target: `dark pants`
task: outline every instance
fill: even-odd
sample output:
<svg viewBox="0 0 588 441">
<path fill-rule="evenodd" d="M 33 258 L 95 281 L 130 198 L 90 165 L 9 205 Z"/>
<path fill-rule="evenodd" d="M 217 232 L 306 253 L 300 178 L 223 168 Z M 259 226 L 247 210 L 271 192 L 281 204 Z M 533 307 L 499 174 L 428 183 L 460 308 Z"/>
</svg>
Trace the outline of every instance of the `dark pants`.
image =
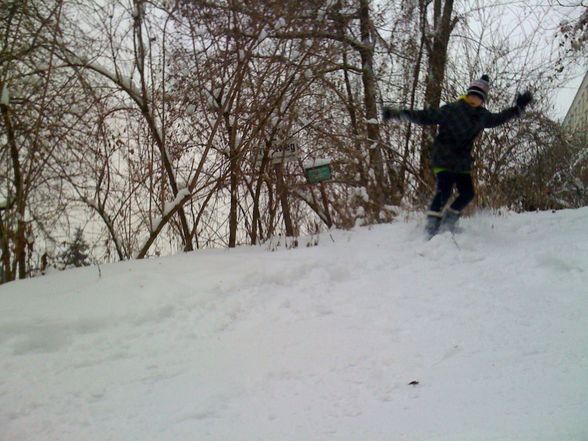
<svg viewBox="0 0 588 441">
<path fill-rule="evenodd" d="M 431 203 L 429 211 L 440 213 L 450 199 L 453 188 L 456 187 L 458 192 L 458 196 L 449 208 L 455 211 L 460 212 L 471 202 L 474 197 L 474 189 L 470 173 L 456 173 L 448 171 L 441 171 L 436 174 L 436 193 Z"/>
</svg>

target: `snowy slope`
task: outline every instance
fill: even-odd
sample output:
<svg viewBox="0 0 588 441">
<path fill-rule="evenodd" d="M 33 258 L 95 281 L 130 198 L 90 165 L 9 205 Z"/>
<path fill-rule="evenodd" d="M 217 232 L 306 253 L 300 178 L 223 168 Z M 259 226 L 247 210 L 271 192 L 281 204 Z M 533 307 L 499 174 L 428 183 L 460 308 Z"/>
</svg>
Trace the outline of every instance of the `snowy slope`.
<svg viewBox="0 0 588 441">
<path fill-rule="evenodd" d="M 454 239 L 447 233 L 425 243 L 416 220 L 323 235 L 317 247 L 269 252 L 267 247 L 204 251 L 157 259 L 121 263 L 94 268 L 67 271 L 0 287 L 0 441 L 160 441 L 453 440 L 588 441 L 588 208 L 577 210 L 501 216 L 481 214 L 463 221 L 464 232 Z"/>
</svg>

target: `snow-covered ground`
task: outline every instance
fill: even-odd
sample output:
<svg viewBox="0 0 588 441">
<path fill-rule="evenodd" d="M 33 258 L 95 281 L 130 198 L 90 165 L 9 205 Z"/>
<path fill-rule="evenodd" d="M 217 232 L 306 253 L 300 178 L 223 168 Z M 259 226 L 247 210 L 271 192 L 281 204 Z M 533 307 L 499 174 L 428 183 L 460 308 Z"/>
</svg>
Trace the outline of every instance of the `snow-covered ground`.
<svg viewBox="0 0 588 441">
<path fill-rule="evenodd" d="M 208 251 L 102 266 L 68 271 L 0 286 L 0 441 L 306 441 L 311 440 L 588 441 L 588 208 L 576 210 L 499 216 L 482 214 L 463 220 L 464 233 L 453 238 L 447 233 L 425 243 L 418 219 L 321 235 L 318 246 L 270 252 L 268 246 Z"/>
</svg>

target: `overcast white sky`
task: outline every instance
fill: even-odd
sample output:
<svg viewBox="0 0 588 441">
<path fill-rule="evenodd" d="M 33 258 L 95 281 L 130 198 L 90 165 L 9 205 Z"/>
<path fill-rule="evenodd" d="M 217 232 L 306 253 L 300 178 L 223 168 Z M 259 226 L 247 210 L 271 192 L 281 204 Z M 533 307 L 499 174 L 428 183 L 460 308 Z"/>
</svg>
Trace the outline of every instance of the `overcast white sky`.
<svg viewBox="0 0 588 441">
<path fill-rule="evenodd" d="M 586 69 L 577 68 L 577 75 L 563 87 L 557 90 L 554 102 L 554 116 L 561 121 L 566 116 L 567 112 L 586 73 Z"/>
</svg>

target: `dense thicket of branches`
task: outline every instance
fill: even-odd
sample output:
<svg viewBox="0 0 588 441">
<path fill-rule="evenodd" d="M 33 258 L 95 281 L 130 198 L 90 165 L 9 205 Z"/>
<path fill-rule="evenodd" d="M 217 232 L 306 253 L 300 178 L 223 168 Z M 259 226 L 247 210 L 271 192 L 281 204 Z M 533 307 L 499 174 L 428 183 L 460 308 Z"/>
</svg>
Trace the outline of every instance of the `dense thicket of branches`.
<svg viewBox="0 0 588 441">
<path fill-rule="evenodd" d="M 493 1 L 409 0 L 374 2 L 363 0 L 276 1 L 192 0 L 1 0 L 0 17 L 0 111 L 0 240 L 2 281 L 35 275 L 57 261 L 74 243 L 87 241 L 92 262 L 105 262 L 212 246 L 261 243 L 276 235 L 295 237 L 325 229 L 394 220 L 400 209 L 420 209 L 432 190 L 427 154 L 433 132 L 409 125 L 381 125 L 378 114 L 382 103 L 414 108 L 437 106 L 461 95 L 471 80 L 486 72 L 493 78 L 492 111 L 511 104 L 515 91 L 531 86 L 538 100 L 524 118 L 498 130 L 488 131 L 476 145 L 478 206 L 527 210 L 586 205 L 587 147 L 566 136 L 548 114 L 550 92 L 564 77 L 560 69 L 572 50 L 576 63 L 585 44 L 586 14 L 576 8 L 536 5 L 512 7 Z M 333 173 L 327 184 L 308 184 L 303 164 L 329 158 Z M 271 159 L 274 149 L 287 143 L 299 146 L 296 160 L 281 163 Z M 572 42 L 545 52 L 545 44 L 556 37 Z M 553 13 L 570 13 L 573 19 L 560 26 Z M 510 26 L 505 26 L 505 13 L 510 13 Z"/>
</svg>

